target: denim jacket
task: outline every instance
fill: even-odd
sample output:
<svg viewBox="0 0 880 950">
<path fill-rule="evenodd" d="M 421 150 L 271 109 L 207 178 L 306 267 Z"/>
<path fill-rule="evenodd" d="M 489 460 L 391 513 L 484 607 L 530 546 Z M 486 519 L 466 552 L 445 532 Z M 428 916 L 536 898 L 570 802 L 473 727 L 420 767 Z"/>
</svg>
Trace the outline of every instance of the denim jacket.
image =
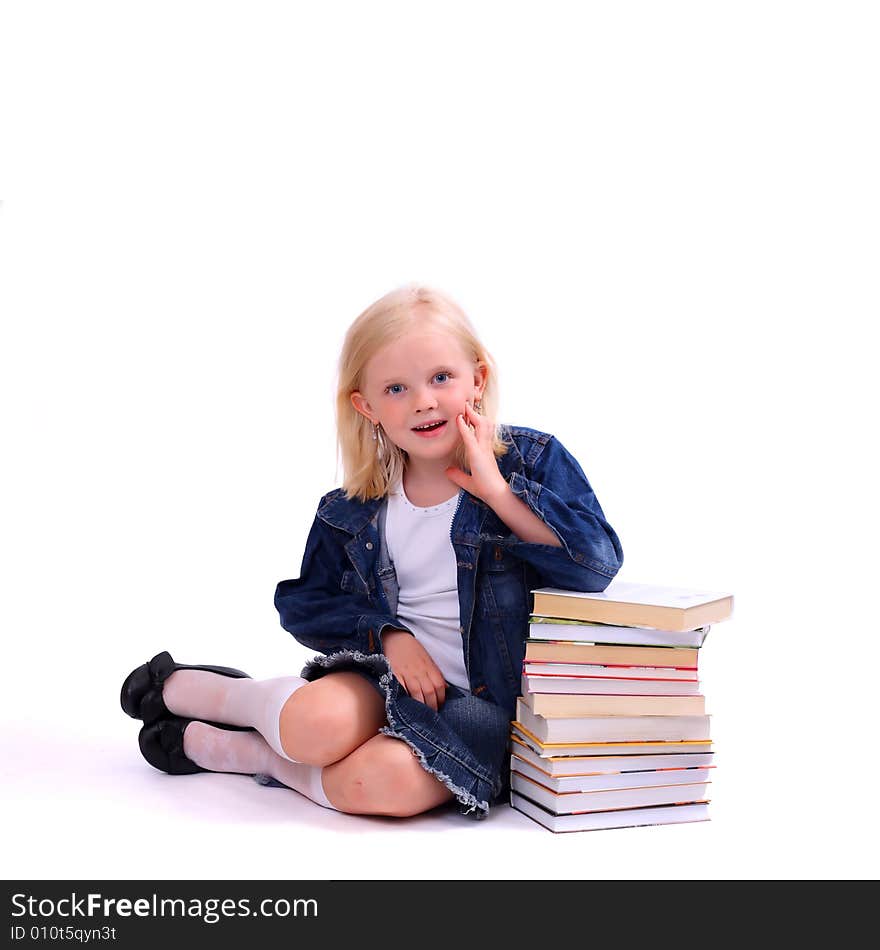
<svg viewBox="0 0 880 950">
<path fill-rule="evenodd" d="M 618 537 L 607 521 L 581 466 L 554 436 L 525 427 L 499 426 L 499 433 L 508 445 L 507 455 L 495 460 L 512 491 L 557 535 L 562 547 L 521 541 L 482 500 L 461 490 L 450 533 L 457 564 L 462 650 L 472 693 L 500 705 L 513 717 L 521 683 L 521 670 L 534 588 L 546 586 L 585 591 L 603 591 L 622 565 L 623 554 Z M 335 489 L 321 499 L 307 542 L 299 578 L 279 582 L 274 599 L 282 627 L 308 648 L 327 654 L 349 649 L 365 654 L 382 653 L 382 633 L 388 629 L 408 629 L 396 616 L 398 581 L 384 546 L 385 499 L 362 501 L 346 498 L 343 489 Z"/>
</svg>

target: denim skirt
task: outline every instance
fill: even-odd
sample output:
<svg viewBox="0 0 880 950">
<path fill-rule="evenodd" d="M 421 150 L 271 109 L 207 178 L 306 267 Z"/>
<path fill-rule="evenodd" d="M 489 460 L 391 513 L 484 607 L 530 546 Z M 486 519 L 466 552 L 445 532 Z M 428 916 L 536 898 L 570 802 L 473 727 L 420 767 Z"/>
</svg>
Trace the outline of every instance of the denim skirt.
<svg viewBox="0 0 880 950">
<path fill-rule="evenodd" d="M 509 746 L 510 720 L 504 708 L 448 683 L 445 700 L 438 711 L 409 696 L 392 672 L 385 656 L 346 650 L 315 657 L 306 664 L 300 675 L 311 682 L 331 672 L 354 671 L 365 677 L 384 698 L 387 723 L 379 732 L 406 742 L 423 768 L 453 792 L 460 814 L 480 820 L 487 815 L 491 804 L 507 793 L 509 786 Z"/>
</svg>

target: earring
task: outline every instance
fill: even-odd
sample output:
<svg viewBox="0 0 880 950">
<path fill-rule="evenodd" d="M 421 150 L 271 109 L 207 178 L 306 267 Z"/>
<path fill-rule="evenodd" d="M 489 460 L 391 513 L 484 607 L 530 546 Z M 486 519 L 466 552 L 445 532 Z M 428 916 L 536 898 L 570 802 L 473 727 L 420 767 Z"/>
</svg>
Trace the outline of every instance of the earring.
<svg viewBox="0 0 880 950">
<path fill-rule="evenodd" d="M 477 413 L 481 412 L 482 406 L 482 402 L 481 400 L 477 400 L 474 404 L 474 408 Z"/>
<path fill-rule="evenodd" d="M 374 423 L 372 430 L 372 437 L 373 441 L 378 441 L 378 431 L 379 423 Z"/>
</svg>

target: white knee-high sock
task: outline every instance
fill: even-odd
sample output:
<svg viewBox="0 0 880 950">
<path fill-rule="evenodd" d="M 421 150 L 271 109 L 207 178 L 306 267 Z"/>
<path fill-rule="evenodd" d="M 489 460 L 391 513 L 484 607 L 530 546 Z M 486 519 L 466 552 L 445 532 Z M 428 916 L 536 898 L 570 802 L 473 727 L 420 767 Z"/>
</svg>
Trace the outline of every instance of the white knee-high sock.
<svg viewBox="0 0 880 950">
<path fill-rule="evenodd" d="M 277 755 L 263 738 L 255 732 L 234 732 L 214 727 L 206 723 L 197 721 L 189 724 L 184 732 L 184 754 L 192 761 L 210 771 L 250 774 L 266 774 L 301 793 L 314 802 L 327 808 L 338 810 L 328 799 L 323 789 L 322 778 L 323 767 L 294 762 Z"/>
<path fill-rule="evenodd" d="M 163 699 L 167 708 L 176 715 L 199 720 L 207 720 L 234 725 L 253 727 L 262 735 L 277 754 L 292 762 L 298 761 L 287 755 L 282 745 L 280 733 L 280 715 L 283 707 L 292 694 L 308 682 L 297 675 L 266 680 L 238 679 L 200 670 L 178 670 L 167 679 L 163 687 Z"/>
</svg>

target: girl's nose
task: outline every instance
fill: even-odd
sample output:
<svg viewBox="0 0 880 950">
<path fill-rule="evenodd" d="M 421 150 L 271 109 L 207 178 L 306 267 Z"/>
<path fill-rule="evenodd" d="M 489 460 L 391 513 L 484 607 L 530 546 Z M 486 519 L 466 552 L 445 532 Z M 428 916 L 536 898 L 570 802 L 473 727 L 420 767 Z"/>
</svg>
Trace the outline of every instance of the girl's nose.
<svg viewBox="0 0 880 950">
<path fill-rule="evenodd" d="M 437 405 L 436 395 L 429 390 L 425 390 L 417 393 L 416 400 L 417 411 L 423 411 L 435 409 Z"/>
</svg>

